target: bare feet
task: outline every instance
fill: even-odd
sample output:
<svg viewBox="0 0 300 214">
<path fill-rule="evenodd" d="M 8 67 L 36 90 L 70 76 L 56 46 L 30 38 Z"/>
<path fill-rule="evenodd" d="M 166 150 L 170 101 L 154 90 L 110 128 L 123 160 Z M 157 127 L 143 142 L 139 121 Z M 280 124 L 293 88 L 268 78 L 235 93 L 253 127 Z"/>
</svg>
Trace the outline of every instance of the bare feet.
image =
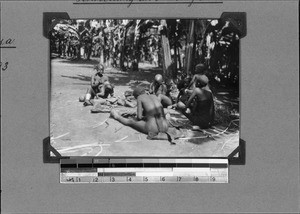
<svg viewBox="0 0 300 214">
<path fill-rule="evenodd" d="M 84 106 L 93 105 L 93 104 L 90 100 L 86 100 L 83 104 Z"/>
<path fill-rule="evenodd" d="M 117 119 L 119 116 L 119 114 L 117 110 L 113 109 L 112 109 L 110 113 L 110 117 L 111 117 L 117 120 Z"/>
</svg>

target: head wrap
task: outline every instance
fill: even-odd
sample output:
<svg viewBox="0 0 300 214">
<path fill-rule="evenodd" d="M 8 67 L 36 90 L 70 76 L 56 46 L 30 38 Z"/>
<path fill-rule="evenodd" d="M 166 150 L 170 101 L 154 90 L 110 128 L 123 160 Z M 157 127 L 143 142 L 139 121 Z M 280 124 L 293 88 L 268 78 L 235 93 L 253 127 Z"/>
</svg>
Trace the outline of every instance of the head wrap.
<svg viewBox="0 0 300 214">
<path fill-rule="evenodd" d="M 133 92 L 133 96 L 136 98 L 140 95 L 145 93 L 145 88 L 141 87 L 136 87 Z"/>
<path fill-rule="evenodd" d="M 200 63 L 201 64 L 196 65 L 195 70 L 195 74 L 203 74 L 206 70 L 207 69 L 205 65 Z"/>
<path fill-rule="evenodd" d="M 163 78 L 161 74 L 157 74 L 155 77 L 155 82 L 156 82 L 160 84 L 162 84 L 163 80 Z"/>
</svg>

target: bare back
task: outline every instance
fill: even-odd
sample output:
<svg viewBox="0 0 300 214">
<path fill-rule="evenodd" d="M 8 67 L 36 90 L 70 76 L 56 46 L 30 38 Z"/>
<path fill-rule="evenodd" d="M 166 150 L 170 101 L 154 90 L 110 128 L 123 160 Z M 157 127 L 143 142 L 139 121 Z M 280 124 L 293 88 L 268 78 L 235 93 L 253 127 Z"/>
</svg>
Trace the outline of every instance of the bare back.
<svg viewBox="0 0 300 214">
<path fill-rule="evenodd" d="M 146 122 L 146 129 L 150 132 L 156 133 L 161 132 L 166 132 L 168 129 L 168 124 L 165 118 L 163 107 L 158 97 L 154 95 L 151 95 L 143 94 L 138 97 L 138 104 L 137 113 L 138 119 L 144 118 Z"/>
<path fill-rule="evenodd" d="M 158 116 L 162 116 L 164 117 L 163 107 L 160 101 L 157 96 L 153 95 L 151 95 L 143 94 L 138 97 L 138 100 L 140 100 L 142 105 L 143 111 L 144 111 L 143 114 L 145 117 Z"/>
<path fill-rule="evenodd" d="M 200 127 L 206 127 L 211 123 L 213 122 L 214 118 L 214 105 L 213 96 L 211 92 L 211 91 L 200 89 L 199 88 L 199 93 L 197 93 L 197 99 L 196 104 L 192 110 L 193 115 L 192 120 L 194 123 L 200 125 Z"/>
</svg>

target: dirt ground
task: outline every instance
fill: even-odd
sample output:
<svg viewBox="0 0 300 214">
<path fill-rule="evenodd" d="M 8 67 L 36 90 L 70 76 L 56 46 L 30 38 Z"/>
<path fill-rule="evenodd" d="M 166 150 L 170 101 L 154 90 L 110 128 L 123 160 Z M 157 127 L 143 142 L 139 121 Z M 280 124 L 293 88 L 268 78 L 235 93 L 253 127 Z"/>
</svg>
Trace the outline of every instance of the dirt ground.
<svg viewBox="0 0 300 214">
<path fill-rule="evenodd" d="M 238 121 L 232 122 L 228 129 L 224 126 L 215 126 L 204 133 L 187 129 L 181 129 L 182 138 L 173 141 L 177 144 L 171 145 L 167 140 L 147 140 L 145 134 L 140 133 L 129 127 L 125 126 L 109 117 L 109 113 L 91 113 L 92 106 L 84 107 L 82 103 L 78 100 L 79 96 L 84 95 L 90 84 L 90 77 L 94 72 L 93 65 L 98 63 L 96 59 L 89 61 L 71 61 L 64 59 L 56 58 L 51 60 L 51 100 L 50 127 L 51 145 L 63 156 L 90 156 L 145 157 L 227 157 L 239 144 L 239 138 Z M 161 73 L 161 70 L 148 64 L 141 64 L 141 71 L 137 72 L 123 72 L 113 68 L 108 68 L 105 72 L 111 81 L 115 86 L 115 96 L 122 96 L 125 90 L 131 90 L 137 85 L 141 84 L 148 85 L 153 78 L 157 73 Z M 182 115 L 174 110 L 169 110 L 171 117 L 180 122 L 187 122 L 187 119 Z M 232 103 L 236 102 L 226 98 L 228 92 L 217 92 L 217 96 L 226 97 L 222 101 Z M 119 111 L 127 110 L 134 111 L 135 109 L 123 107 L 118 107 Z M 206 137 L 209 135 L 213 137 Z"/>
</svg>

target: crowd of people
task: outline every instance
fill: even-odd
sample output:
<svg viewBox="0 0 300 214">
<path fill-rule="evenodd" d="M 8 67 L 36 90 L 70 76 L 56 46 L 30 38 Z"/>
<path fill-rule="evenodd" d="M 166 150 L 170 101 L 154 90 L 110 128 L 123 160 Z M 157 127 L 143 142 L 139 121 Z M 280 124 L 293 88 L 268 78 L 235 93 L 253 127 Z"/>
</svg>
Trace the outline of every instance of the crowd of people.
<svg viewBox="0 0 300 214">
<path fill-rule="evenodd" d="M 124 125 L 131 127 L 136 130 L 148 135 L 148 139 L 161 139 L 161 135 L 164 134 L 169 138 L 168 131 L 169 127 L 164 108 L 173 108 L 179 111 L 189 119 L 193 125 L 193 129 L 202 129 L 209 128 L 214 121 L 215 114 L 214 99 L 213 94 L 209 86 L 209 81 L 206 75 L 207 67 L 203 64 L 198 64 L 191 76 L 186 77 L 179 81 L 177 85 L 179 92 L 176 100 L 171 98 L 168 88 L 163 79 L 162 75 L 158 74 L 155 76 L 153 81 L 148 88 L 142 87 L 137 87 L 131 92 L 125 92 L 125 99 L 115 98 L 114 95 L 114 85 L 110 83 L 108 78 L 104 73 L 104 67 L 99 65 L 96 72 L 91 78 L 91 84 L 85 95 L 79 98 L 84 105 L 93 105 L 92 99 L 96 99 L 98 103 L 106 104 L 109 97 L 111 102 L 130 107 L 136 107 L 137 109 L 135 118 L 129 117 L 129 118 L 121 114 L 113 107 L 110 111 L 110 116 Z"/>
</svg>

